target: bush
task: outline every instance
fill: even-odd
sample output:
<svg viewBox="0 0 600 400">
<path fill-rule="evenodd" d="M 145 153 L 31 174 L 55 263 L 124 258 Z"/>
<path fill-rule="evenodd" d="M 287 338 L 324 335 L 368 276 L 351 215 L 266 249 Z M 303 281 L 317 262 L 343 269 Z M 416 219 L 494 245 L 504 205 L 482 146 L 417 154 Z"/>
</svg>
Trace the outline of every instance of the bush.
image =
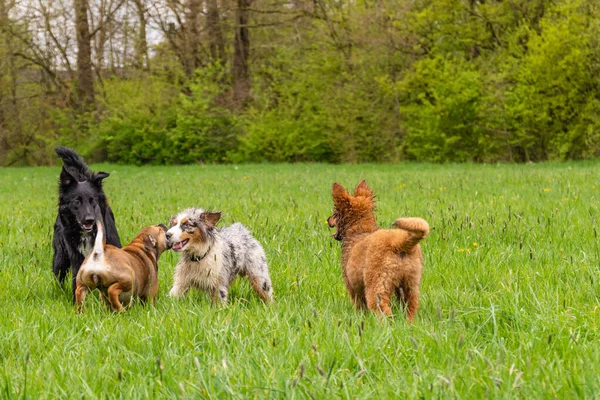
<svg viewBox="0 0 600 400">
<path fill-rule="evenodd" d="M 221 104 L 225 102 L 222 83 L 225 79 L 225 72 L 223 68 L 216 65 L 210 68 L 196 70 L 196 79 L 189 84 L 190 95 L 180 95 L 176 108 L 176 127 L 169 131 L 168 138 L 170 142 L 171 156 L 168 162 L 175 163 L 186 163 L 203 162 L 212 163 L 229 161 L 230 154 L 237 146 L 237 141 L 239 134 L 237 118 L 226 106 Z"/>
<path fill-rule="evenodd" d="M 99 138 L 96 150 L 104 152 L 107 160 L 117 162 L 131 164 L 163 164 L 205 162 L 222 162 L 227 160 L 227 154 L 236 147 L 237 130 L 235 117 L 223 107 L 215 106 L 220 72 L 204 70 L 190 83 L 188 94 L 182 94 L 174 87 L 160 80 L 146 80 L 112 81 L 106 85 L 105 115 L 109 115 L 95 127 L 91 135 Z"/>
<path fill-rule="evenodd" d="M 398 86 L 402 103 L 400 110 L 404 120 L 406 132 L 404 146 L 406 153 L 414 159 L 438 162 L 443 161 L 481 161 L 486 155 L 486 142 L 492 139 L 481 129 L 480 114 L 480 106 L 482 99 L 481 77 L 477 70 L 460 58 L 439 56 L 433 59 L 424 59 L 416 64 L 414 68 Z"/>
</svg>

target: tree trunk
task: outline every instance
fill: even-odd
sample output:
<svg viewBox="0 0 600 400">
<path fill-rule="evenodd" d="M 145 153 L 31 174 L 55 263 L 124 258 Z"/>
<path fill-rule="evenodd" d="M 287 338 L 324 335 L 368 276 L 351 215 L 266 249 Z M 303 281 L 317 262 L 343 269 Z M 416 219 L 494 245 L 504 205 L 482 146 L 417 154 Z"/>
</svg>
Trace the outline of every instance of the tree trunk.
<svg viewBox="0 0 600 400">
<path fill-rule="evenodd" d="M 78 50 L 77 61 L 78 87 L 77 86 L 78 100 L 81 107 L 87 109 L 94 107 L 95 99 L 93 80 L 93 75 L 91 59 L 91 39 L 88 21 L 88 0 L 74 0 Z"/>
<path fill-rule="evenodd" d="M 200 43 L 200 33 L 198 27 L 198 20 L 201 10 L 201 0 L 188 0 L 188 7 L 189 10 L 186 16 L 185 39 L 185 46 L 187 49 L 187 56 L 185 70 L 187 76 L 192 76 L 195 70 L 199 67 L 200 63 L 199 49 Z"/>
<path fill-rule="evenodd" d="M 104 49 L 108 38 L 107 33 L 107 29 L 110 29 L 109 26 L 104 25 L 104 18 L 106 10 L 106 4 L 105 0 L 101 0 L 98 9 L 98 17 L 96 22 L 94 19 L 94 12 L 91 13 L 89 22 L 91 31 L 95 31 L 96 27 L 99 29 L 96 33 L 92 41 L 94 46 L 96 59 L 96 69 L 99 74 L 104 70 Z"/>
<path fill-rule="evenodd" d="M 136 45 L 136 51 L 137 67 L 141 69 L 150 70 L 150 61 L 148 55 L 147 37 L 146 28 L 147 24 L 146 11 L 145 5 L 143 0 L 134 0 L 137 10 L 139 22 L 140 23 L 138 35 L 138 39 Z"/>
<path fill-rule="evenodd" d="M 210 50 L 212 61 L 217 62 L 223 65 L 225 64 L 225 48 L 220 19 L 220 15 L 217 0 L 207 0 L 207 27 L 210 43 Z"/>
<path fill-rule="evenodd" d="M 235 12 L 235 25 L 234 48 L 234 52 L 232 69 L 233 87 L 233 99 L 236 107 L 243 108 L 244 104 L 250 96 L 250 76 L 248 62 L 249 56 L 250 42 L 248 26 L 248 17 L 249 13 L 248 8 L 253 0 L 237 0 L 238 7 Z"/>
</svg>

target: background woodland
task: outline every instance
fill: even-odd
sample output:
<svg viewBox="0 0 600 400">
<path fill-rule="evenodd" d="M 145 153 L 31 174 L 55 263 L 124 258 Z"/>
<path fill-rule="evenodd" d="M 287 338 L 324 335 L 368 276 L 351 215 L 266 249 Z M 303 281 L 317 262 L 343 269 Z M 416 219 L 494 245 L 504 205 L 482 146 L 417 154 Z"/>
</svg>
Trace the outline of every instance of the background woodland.
<svg viewBox="0 0 600 400">
<path fill-rule="evenodd" d="M 395 162 L 403 160 L 442 162 L 520 162 L 593 158 L 600 154 L 600 2 L 583 0 L 205 0 L 0 0 L 0 166 L 55 164 L 54 145 L 61 144 L 75 147 L 90 160 L 137 164 L 169 164 L 239 162 Z"/>
</svg>

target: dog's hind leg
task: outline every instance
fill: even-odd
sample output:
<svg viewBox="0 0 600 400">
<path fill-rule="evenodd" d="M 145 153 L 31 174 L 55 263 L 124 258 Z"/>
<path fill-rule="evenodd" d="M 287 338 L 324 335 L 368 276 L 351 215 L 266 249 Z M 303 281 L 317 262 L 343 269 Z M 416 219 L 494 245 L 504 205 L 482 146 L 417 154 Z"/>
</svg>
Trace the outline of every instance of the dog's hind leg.
<svg viewBox="0 0 600 400">
<path fill-rule="evenodd" d="M 250 282 L 254 290 L 259 296 L 261 300 L 267 303 L 272 302 L 273 297 L 272 285 L 269 276 L 263 277 L 257 277 L 249 276 Z"/>
<path fill-rule="evenodd" d="M 248 278 L 254 290 L 265 303 L 272 302 L 273 298 L 273 289 L 271 280 L 269 275 L 267 262 L 263 252 L 263 253 L 250 259 L 242 270 L 242 274 L 245 274 Z"/>
<path fill-rule="evenodd" d="M 257 265 L 252 268 L 248 268 L 246 274 L 254 290 L 264 302 L 268 303 L 273 301 L 273 292 L 272 283 L 268 272 L 268 268 L 265 261 L 264 263 Z"/>
<path fill-rule="evenodd" d="M 373 285 L 369 285 L 365 288 L 365 292 L 367 304 L 368 309 L 376 313 L 381 313 L 387 316 L 391 315 L 390 300 L 391 295 L 391 291 L 386 286 L 383 282 L 377 282 Z"/>
<path fill-rule="evenodd" d="M 110 304 L 113 311 L 123 311 L 123 306 L 119 299 L 119 295 L 124 292 L 127 292 L 132 290 L 131 284 L 124 283 L 120 282 L 113 283 L 108 289 L 108 300 Z"/>
<path fill-rule="evenodd" d="M 418 309 L 419 305 L 419 285 L 413 282 L 409 282 L 409 283 L 403 286 L 405 293 L 407 318 L 409 322 L 413 321 Z"/>
<path fill-rule="evenodd" d="M 89 291 L 88 287 L 84 286 L 85 285 L 78 284 L 76 289 L 75 292 L 75 298 L 77 306 L 77 312 L 79 313 L 83 311 L 83 302 L 86 296 Z"/>
</svg>

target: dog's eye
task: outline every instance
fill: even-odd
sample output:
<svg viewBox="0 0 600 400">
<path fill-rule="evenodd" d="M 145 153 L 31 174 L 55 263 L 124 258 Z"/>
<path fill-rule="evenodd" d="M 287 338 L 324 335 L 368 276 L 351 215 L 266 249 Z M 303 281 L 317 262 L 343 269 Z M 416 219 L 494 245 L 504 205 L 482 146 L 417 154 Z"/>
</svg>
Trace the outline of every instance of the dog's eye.
<svg viewBox="0 0 600 400">
<path fill-rule="evenodd" d="M 79 199 L 75 199 L 73 202 L 73 203 L 75 206 L 79 206 L 81 205 L 81 201 Z"/>
<path fill-rule="evenodd" d="M 187 229 L 189 228 L 189 224 L 190 223 L 186 222 L 181 225 L 183 229 Z"/>
</svg>

